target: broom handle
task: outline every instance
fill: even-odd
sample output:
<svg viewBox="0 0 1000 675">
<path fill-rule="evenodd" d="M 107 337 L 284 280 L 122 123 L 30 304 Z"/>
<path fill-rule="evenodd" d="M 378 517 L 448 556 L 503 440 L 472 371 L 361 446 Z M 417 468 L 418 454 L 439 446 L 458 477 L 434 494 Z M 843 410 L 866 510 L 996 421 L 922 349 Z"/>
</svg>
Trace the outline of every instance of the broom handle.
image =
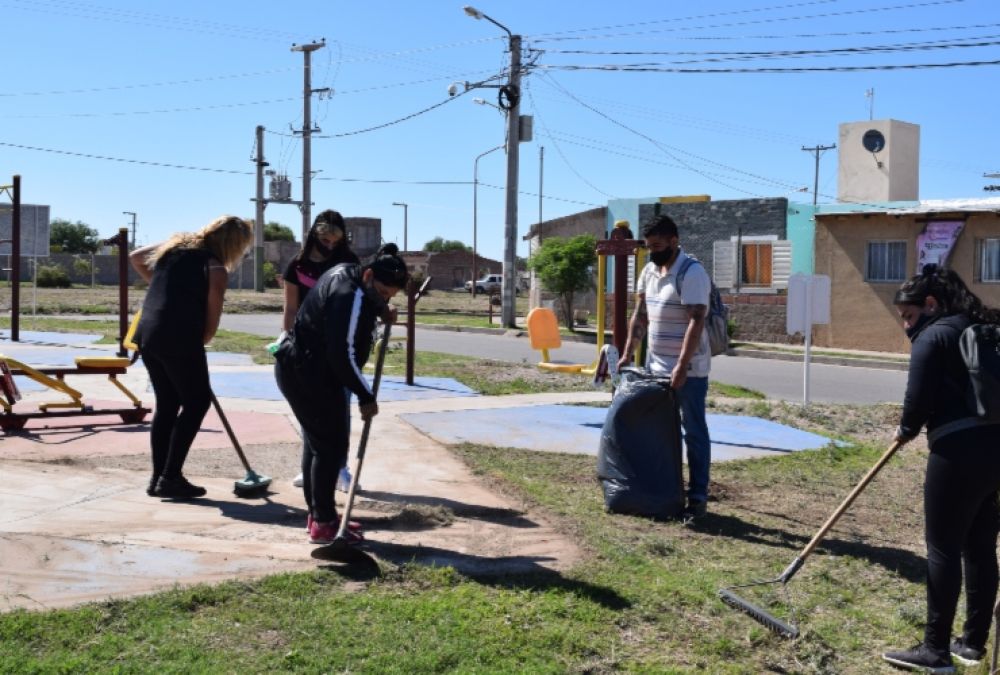
<svg viewBox="0 0 1000 675">
<path fill-rule="evenodd" d="M 355 469 L 349 488 L 344 511 L 335 539 L 343 539 L 346 535 L 350 514 L 352 509 L 359 477 L 365 454 L 372 421 L 370 416 L 364 423 L 358 447 Z M 377 398 L 378 391 L 391 330 L 391 324 L 387 322 L 384 329 L 377 357 L 372 387 L 373 397 Z"/>
<path fill-rule="evenodd" d="M 210 390 L 210 396 L 214 407 L 229 437 L 244 468 L 249 474 L 252 470 L 245 455 L 242 450 L 237 438 L 213 391 Z"/>
<path fill-rule="evenodd" d="M 903 444 L 896 439 L 876 463 L 865 475 L 840 505 L 826 521 L 798 556 L 782 574 L 778 579 L 783 583 L 787 583 L 798 570 L 828 532 L 850 506 L 857 497 Z"/>
</svg>

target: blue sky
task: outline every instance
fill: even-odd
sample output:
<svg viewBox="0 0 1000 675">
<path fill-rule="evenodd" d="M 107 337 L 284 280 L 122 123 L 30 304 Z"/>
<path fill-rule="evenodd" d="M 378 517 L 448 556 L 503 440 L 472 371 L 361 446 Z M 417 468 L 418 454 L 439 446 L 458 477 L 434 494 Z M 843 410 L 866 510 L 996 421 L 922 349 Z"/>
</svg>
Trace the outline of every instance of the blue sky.
<svg viewBox="0 0 1000 675">
<path fill-rule="evenodd" d="M 301 197 L 301 141 L 290 132 L 302 124 L 302 57 L 290 45 L 325 38 L 327 47 L 313 53 L 313 88 L 332 88 L 330 97 L 314 97 L 313 211 L 334 207 L 346 215 L 382 218 L 384 238 L 403 244 L 403 210 L 392 202 L 408 203 L 408 248 L 416 249 L 435 236 L 472 243 L 474 158 L 504 141 L 504 116 L 472 98 L 496 101 L 497 89 L 481 88 L 449 99 L 450 82 L 497 81 L 508 61 L 504 31 L 464 14 L 461 1 L 425 0 L 258 2 L 0 0 L 2 83 L 0 87 L 0 185 L 20 173 L 25 203 L 51 204 L 53 217 L 84 221 L 108 237 L 137 213 L 138 242 L 152 244 L 179 230 L 194 230 L 224 212 L 252 217 L 254 128 L 265 125 L 265 159 L 292 179 L 294 199 Z M 838 124 L 873 117 L 903 120 L 921 125 L 921 199 L 985 197 L 983 173 L 1000 172 L 1000 65 L 929 67 L 940 64 L 1000 61 L 1000 3 L 992 0 L 709 0 L 700 2 L 476 0 L 476 7 L 521 36 L 532 65 L 523 83 L 522 114 L 534 114 L 534 142 L 521 144 L 519 239 L 539 217 L 539 174 L 542 167 L 541 217 L 547 219 L 606 204 L 607 199 L 708 193 L 715 199 L 782 196 L 810 202 L 815 159 L 801 147 L 836 143 Z M 478 241 L 480 253 L 500 260 L 503 248 L 505 161 L 499 150 L 479 161 Z M 835 201 L 837 151 L 823 154 L 819 185 L 820 201 Z M 301 218 L 292 205 L 269 205 L 265 217 L 299 230 Z"/>
</svg>

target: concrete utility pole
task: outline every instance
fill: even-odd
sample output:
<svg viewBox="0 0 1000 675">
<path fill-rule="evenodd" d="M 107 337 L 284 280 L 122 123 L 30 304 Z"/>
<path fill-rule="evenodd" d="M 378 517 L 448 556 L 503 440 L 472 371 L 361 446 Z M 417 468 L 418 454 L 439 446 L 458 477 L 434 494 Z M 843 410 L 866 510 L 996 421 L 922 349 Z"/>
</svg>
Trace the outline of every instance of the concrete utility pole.
<svg viewBox="0 0 1000 675">
<path fill-rule="evenodd" d="M 516 264 L 517 225 L 519 166 L 520 121 L 521 35 L 513 35 L 509 37 L 511 56 L 511 68 L 508 91 L 510 106 L 507 112 L 507 165 L 505 235 L 505 243 L 503 267 L 502 322 L 505 327 L 516 328 L 515 315 L 516 286 L 518 273 Z"/>
<path fill-rule="evenodd" d="M 132 247 L 130 251 L 135 249 L 135 211 L 122 211 L 122 216 L 132 216 Z"/>
<path fill-rule="evenodd" d="M 311 85 L 311 53 L 325 46 L 325 38 L 318 43 L 314 42 L 304 45 L 293 45 L 291 51 L 302 52 L 304 57 L 303 122 L 303 127 L 301 131 L 303 138 L 303 174 L 302 203 L 300 207 L 302 215 L 302 241 L 304 242 L 311 226 L 311 181 L 312 177 L 311 160 L 311 135 L 312 131 L 311 110 L 311 96 L 313 92 Z"/>
<path fill-rule="evenodd" d="M 803 146 L 801 150 L 815 153 L 815 162 L 814 189 L 813 193 L 814 195 L 813 204 L 815 207 L 817 203 L 818 193 L 819 161 L 821 153 L 827 150 L 836 148 L 836 144 L 826 146 L 818 145 L 810 148 Z"/>
<path fill-rule="evenodd" d="M 264 168 L 269 165 L 264 159 L 264 127 L 259 124 L 256 128 L 256 188 L 255 211 L 254 244 L 254 287 L 256 292 L 264 292 L 264 277 L 263 273 L 264 253 L 264 214 L 266 203 L 264 196 Z"/>
</svg>

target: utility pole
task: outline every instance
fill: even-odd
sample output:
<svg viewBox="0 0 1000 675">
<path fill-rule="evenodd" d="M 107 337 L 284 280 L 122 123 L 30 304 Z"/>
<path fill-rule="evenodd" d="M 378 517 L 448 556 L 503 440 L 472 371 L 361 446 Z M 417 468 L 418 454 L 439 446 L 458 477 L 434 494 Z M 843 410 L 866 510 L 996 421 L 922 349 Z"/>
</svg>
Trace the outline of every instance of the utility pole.
<svg viewBox="0 0 1000 675">
<path fill-rule="evenodd" d="M 404 213 L 403 249 L 403 252 L 408 251 L 408 204 L 400 202 L 393 202 L 392 206 L 399 206 L 403 207 Z"/>
<path fill-rule="evenodd" d="M 136 247 L 136 218 L 137 214 L 135 212 L 127 211 L 123 211 L 122 214 L 131 216 L 131 229 L 132 233 L 131 244 L 131 249 L 127 250 L 134 250 Z"/>
<path fill-rule="evenodd" d="M 264 277 L 263 273 L 264 253 L 264 214 L 266 203 L 264 196 L 264 168 L 269 165 L 264 159 L 264 127 L 260 124 L 256 128 L 256 188 L 254 242 L 254 287 L 256 292 L 264 292 Z"/>
<path fill-rule="evenodd" d="M 291 51 L 302 52 L 304 57 L 303 120 L 303 127 L 301 131 L 303 138 L 303 174 L 302 203 L 300 207 L 302 215 L 302 241 L 304 242 L 311 226 L 311 181 L 312 177 L 311 160 L 311 135 L 312 131 L 311 110 L 311 96 L 313 92 L 311 85 L 311 53 L 325 46 L 325 38 L 318 43 L 314 42 L 304 45 L 292 45 Z"/>
<path fill-rule="evenodd" d="M 507 112 L 507 171 L 506 190 L 505 245 L 503 267 L 502 320 L 503 325 L 510 328 L 516 327 L 515 314 L 516 286 L 517 279 L 516 256 L 517 233 L 520 126 L 521 35 L 510 34 L 511 67 L 507 93 L 509 105 Z"/>
<path fill-rule="evenodd" d="M 827 150 L 836 148 L 836 144 L 826 146 L 819 145 L 812 147 L 807 147 L 803 146 L 801 150 L 814 153 L 815 157 L 814 189 L 813 193 L 814 197 L 813 201 L 813 205 L 816 206 L 818 197 L 818 187 L 819 165 L 820 155 Z"/>
</svg>

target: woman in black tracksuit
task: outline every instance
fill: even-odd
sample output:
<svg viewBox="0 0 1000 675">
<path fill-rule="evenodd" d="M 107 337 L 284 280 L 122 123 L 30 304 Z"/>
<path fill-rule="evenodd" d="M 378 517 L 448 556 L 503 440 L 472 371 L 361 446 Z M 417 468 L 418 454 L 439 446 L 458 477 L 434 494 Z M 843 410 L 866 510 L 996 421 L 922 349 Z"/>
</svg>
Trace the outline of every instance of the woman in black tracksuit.
<svg viewBox="0 0 1000 675">
<path fill-rule="evenodd" d="M 206 489 L 190 483 L 182 474 L 183 464 L 210 404 L 211 396 L 205 346 L 214 336 L 219 324 L 229 272 L 240 260 L 253 238 L 252 226 L 236 216 L 223 216 L 196 233 L 178 233 L 163 243 L 134 250 L 129 255 L 132 266 L 149 285 L 137 331 L 137 342 L 155 394 L 155 409 L 151 425 L 152 474 L 147 495 L 175 499 L 186 499 L 203 496 Z"/>
<path fill-rule="evenodd" d="M 1000 425 L 978 418 L 970 377 L 959 350 L 959 336 L 971 323 L 1000 323 L 1000 311 L 986 308 L 954 271 L 927 264 L 923 272 L 902 285 L 894 301 L 912 345 L 908 381 L 896 440 L 905 443 L 914 438 L 926 424 L 929 452 L 924 489 L 925 535 L 927 550 L 927 618 L 923 642 L 912 649 L 885 653 L 884 659 L 896 665 L 933 672 L 952 672 L 952 655 L 965 664 L 975 663 L 983 657 L 998 585 L 997 543 L 999 527 L 997 493 L 1000 486 Z M 961 636 L 951 641 L 951 631 L 965 568 L 966 616 Z"/>
<path fill-rule="evenodd" d="M 388 244 L 376 254 L 374 261 L 363 268 L 355 264 L 341 264 L 324 273 L 305 299 L 288 336 L 276 353 L 275 375 L 278 385 L 301 425 L 303 433 L 303 490 L 308 510 L 307 523 L 312 543 L 322 544 L 331 543 L 339 527 L 333 495 L 337 474 L 347 455 L 349 443 L 349 405 L 347 390 L 357 396 L 362 417 L 366 421 L 378 413 L 378 407 L 371 389 L 361 371 L 370 354 L 377 318 L 393 321 L 395 313 L 387 302 L 405 286 L 408 279 L 406 266 L 394 244 Z"/>
</svg>

